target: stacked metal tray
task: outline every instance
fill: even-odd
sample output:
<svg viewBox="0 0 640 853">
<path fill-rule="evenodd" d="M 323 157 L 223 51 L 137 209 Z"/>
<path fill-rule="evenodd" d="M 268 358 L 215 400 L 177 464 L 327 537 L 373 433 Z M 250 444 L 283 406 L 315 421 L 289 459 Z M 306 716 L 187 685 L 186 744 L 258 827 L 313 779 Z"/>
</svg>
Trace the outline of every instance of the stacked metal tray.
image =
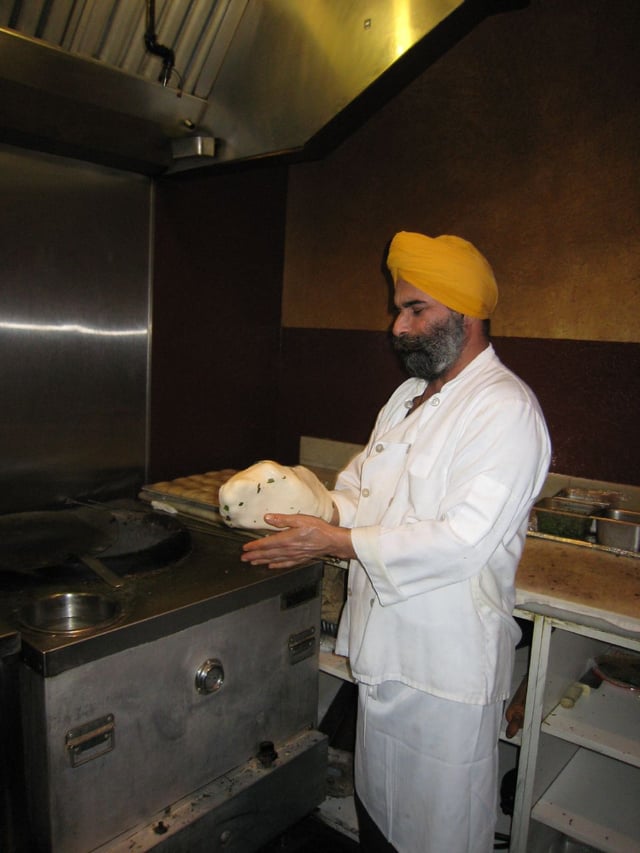
<svg viewBox="0 0 640 853">
<path fill-rule="evenodd" d="M 553 496 L 540 499 L 532 509 L 528 534 L 582 545 L 632 556 L 640 556 L 640 512 L 622 508 L 624 497 L 620 492 L 580 489 L 563 489 Z"/>
<path fill-rule="evenodd" d="M 178 514 L 183 517 L 194 518 L 222 525 L 222 520 L 218 512 L 219 506 L 218 492 L 220 487 L 232 476 L 237 473 L 235 469 L 228 468 L 220 470 L 186 476 L 171 480 L 145 485 L 139 495 L 140 499 L 151 504 L 157 510 Z"/>
</svg>

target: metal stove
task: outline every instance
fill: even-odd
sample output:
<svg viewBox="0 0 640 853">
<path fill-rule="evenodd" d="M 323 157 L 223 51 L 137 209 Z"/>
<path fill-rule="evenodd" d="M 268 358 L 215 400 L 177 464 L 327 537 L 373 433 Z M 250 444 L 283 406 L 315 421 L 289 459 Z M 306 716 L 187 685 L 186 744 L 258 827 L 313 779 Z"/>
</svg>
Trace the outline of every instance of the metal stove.
<svg viewBox="0 0 640 853">
<path fill-rule="evenodd" d="M 110 585 L 89 571 L 47 572 L 47 578 L 4 593 L 0 622 L 21 630 L 20 652 L 4 662 L 4 683 L 19 685 L 19 715 L 24 747 L 22 768 L 28 808 L 28 833 L 15 841 L 16 850 L 85 853 L 89 851 L 254 851 L 315 807 L 325 796 L 327 741 L 316 729 L 322 564 L 277 572 L 239 562 L 243 538 L 216 527 L 190 532 L 189 552 L 166 567 L 121 573 L 124 584 Z"/>
</svg>

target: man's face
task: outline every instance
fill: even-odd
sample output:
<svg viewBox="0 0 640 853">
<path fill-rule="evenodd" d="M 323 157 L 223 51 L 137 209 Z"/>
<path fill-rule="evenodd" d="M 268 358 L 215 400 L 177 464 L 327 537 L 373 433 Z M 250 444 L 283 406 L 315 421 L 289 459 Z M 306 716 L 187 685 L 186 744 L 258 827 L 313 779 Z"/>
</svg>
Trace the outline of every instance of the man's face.
<svg viewBox="0 0 640 853">
<path fill-rule="evenodd" d="M 457 362 L 463 350 L 466 340 L 464 316 L 449 309 L 420 290 L 399 277 L 395 289 L 395 303 L 398 313 L 393 325 L 393 341 L 395 350 L 399 353 L 406 370 L 410 375 L 430 381 L 440 378 Z"/>
</svg>

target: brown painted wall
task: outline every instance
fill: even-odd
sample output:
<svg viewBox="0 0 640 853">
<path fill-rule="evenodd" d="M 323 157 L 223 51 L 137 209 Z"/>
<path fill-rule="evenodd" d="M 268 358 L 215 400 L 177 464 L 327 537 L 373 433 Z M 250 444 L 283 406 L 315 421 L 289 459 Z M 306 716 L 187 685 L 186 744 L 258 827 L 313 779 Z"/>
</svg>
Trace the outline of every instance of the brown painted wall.
<svg viewBox="0 0 640 853">
<path fill-rule="evenodd" d="M 158 187 L 154 324 L 151 468 L 157 478 L 227 466 L 238 467 L 266 457 L 295 462 L 301 434 L 359 443 L 365 441 L 378 408 L 402 376 L 387 343 L 389 290 L 382 269 L 385 245 L 397 229 L 459 234 L 477 243 L 494 264 L 502 297 L 492 325 L 497 353 L 537 392 L 548 418 L 554 444 L 553 471 L 640 485 L 640 446 L 635 435 L 640 417 L 640 244 L 640 185 L 637 178 L 637 152 L 640 148 L 640 82 L 636 47 L 640 38 L 640 4 L 635 0 L 533 0 L 527 8 L 489 18 L 417 78 L 325 159 L 288 168 L 275 167 L 163 182 Z"/>
</svg>

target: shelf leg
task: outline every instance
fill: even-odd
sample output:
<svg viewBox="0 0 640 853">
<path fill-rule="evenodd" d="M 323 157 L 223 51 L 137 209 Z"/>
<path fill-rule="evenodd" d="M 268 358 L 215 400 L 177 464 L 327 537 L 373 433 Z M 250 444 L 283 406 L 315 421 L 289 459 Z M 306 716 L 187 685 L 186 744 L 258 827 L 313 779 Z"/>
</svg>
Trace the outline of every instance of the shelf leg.
<svg viewBox="0 0 640 853">
<path fill-rule="evenodd" d="M 518 774 L 511 833 L 510 853 L 526 853 L 530 822 L 530 817 L 533 804 L 536 763 L 542 718 L 544 696 L 552 626 L 542 615 L 535 615 L 530 658 L 526 703 L 518 768 Z"/>
</svg>

